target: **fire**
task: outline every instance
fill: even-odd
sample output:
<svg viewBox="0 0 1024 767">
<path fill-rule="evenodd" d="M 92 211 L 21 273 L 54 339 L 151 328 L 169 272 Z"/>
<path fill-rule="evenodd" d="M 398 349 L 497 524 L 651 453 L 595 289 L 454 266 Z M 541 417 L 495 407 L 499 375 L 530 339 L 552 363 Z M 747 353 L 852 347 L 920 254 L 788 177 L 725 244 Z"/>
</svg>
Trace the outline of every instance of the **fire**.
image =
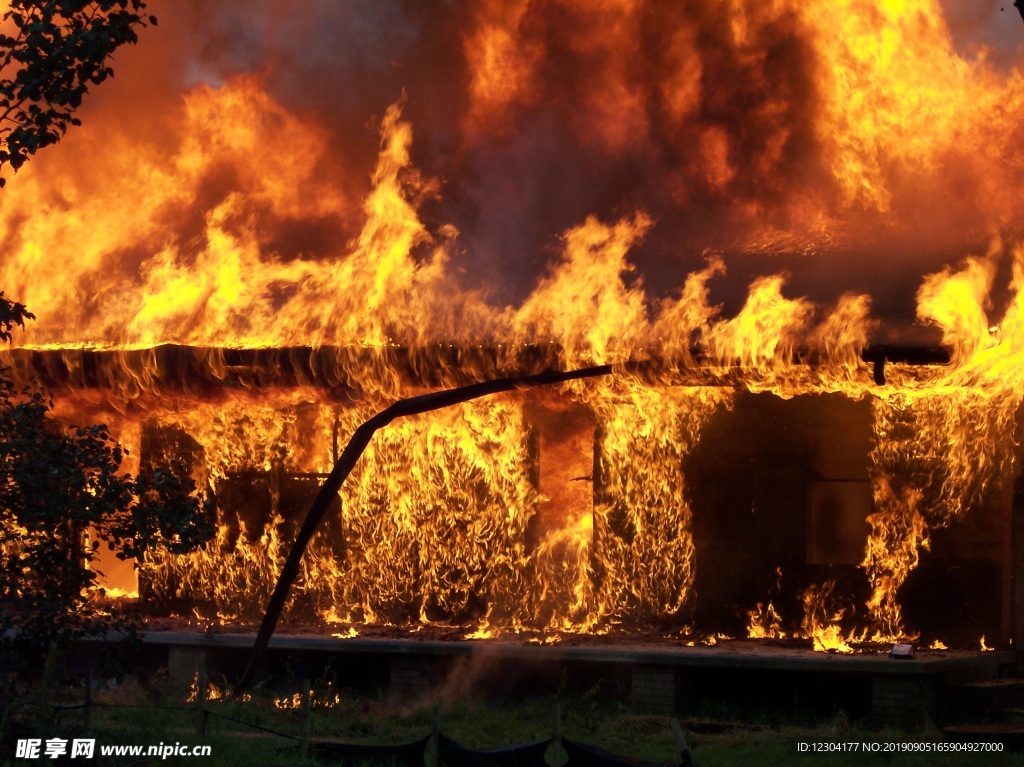
<svg viewBox="0 0 1024 767">
<path fill-rule="evenodd" d="M 810 587 L 802 594 L 805 610 L 802 628 L 803 636 L 812 639 L 814 651 L 848 653 L 854 652 L 849 642 L 859 641 L 851 630 L 845 637 L 841 623 L 846 609 L 835 607 L 833 594 L 835 583 L 828 582 L 820 587 Z"/>
<path fill-rule="evenodd" d="M 328 709 L 341 704 L 341 693 L 333 692 L 329 689 L 325 690 L 317 690 L 313 689 L 308 692 L 311 708 L 322 709 Z M 297 692 L 292 695 L 274 699 L 273 706 L 280 710 L 301 710 L 306 703 L 302 692 Z"/>
<path fill-rule="evenodd" d="M 104 208 L 118 208 L 116 200 L 102 197 L 80 202 L 81 221 L 73 217 L 43 231 L 18 223 L 19 248 L 0 270 L 2 281 L 34 304 L 65 308 L 61 325 L 31 330 L 25 343 L 38 347 L 81 345 L 104 348 L 137 349 L 172 343 L 201 346 L 258 348 L 332 344 L 377 347 L 394 342 L 395 332 L 416 338 L 423 314 L 436 299 L 428 285 L 439 276 L 446 257 L 439 249 L 421 265 L 413 262 L 410 252 L 430 239 L 405 195 L 410 188 L 423 195 L 430 192 L 408 169 L 411 128 L 394 107 L 384 118 L 382 151 L 373 177 L 374 187 L 362 205 L 365 223 L 346 258 L 338 262 L 268 257 L 253 217 L 257 215 L 286 219 L 300 214 L 327 217 L 341 214 L 349 203 L 314 177 L 315 165 L 324 152 L 323 141 L 263 93 L 255 80 L 241 79 L 219 90 L 204 88 L 192 93 L 185 105 L 186 134 L 167 170 L 141 164 L 124 182 L 152 192 L 154 198 L 130 201 L 138 217 L 152 222 L 174 214 L 214 165 L 226 165 L 236 172 L 245 190 L 229 194 L 204 215 L 198 246 L 186 251 L 173 231 L 135 231 L 112 225 L 109 231 L 93 232 Z M 128 245 L 129 240 L 167 242 L 143 261 L 137 284 L 110 284 L 108 298 L 95 308 L 83 302 L 75 287 L 103 272 L 105 254 Z M 76 257 L 74 271 L 59 275 L 40 271 L 37 254 L 46 250 L 60 251 L 62 242 L 87 240 L 85 257 Z M 269 143 L 288 149 L 273 177 L 244 164 L 256 146 Z M 6 207 L 7 227 L 27 213 Z M 234 115 L 235 125 L 220 122 L 220 114 Z M 313 211 L 305 204 L 306 196 L 316 201 Z M 178 189 L 171 196 L 157 190 Z M 282 289 L 291 298 L 281 303 Z"/>
<path fill-rule="evenodd" d="M 728 634 L 720 633 L 712 634 L 707 636 L 701 637 L 700 642 L 702 645 L 714 647 L 723 641 L 728 641 L 734 638 L 727 635 Z"/>
<path fill-rule="evenodd" d="M 728 396 L 717 389 L 680 389 L 665 394 L 652 390 L 637 389 L 623 404 L 612 404 L 598 410 L 604 424 L 597 443 L 601 487 L 597 489 L 594 549 L 599 587 L 597 615 L 645 621 L 680 615 L 691 599 L 695 567 L 695 552 L 692 534 L 692 510 L 687 500 L 682 460 L 699 439 L 700 430 L 714 412 L 728 402 Z"/>
<path fill-rule="evenodd" d="M 995 249 L 987 259 L 969 259 L 960 270 L 948 269 L 927 279 L 919 292 L 919 316 L 942 327 L 945 342 L 954 349 L 952 368 L 935 379 L 887 393 L 875 403 L 876 445 L 872 454 L 876 511 L 869 519 L 872 529 L 864 564 L 875 591 L 868 606 L 885 642 L 901 637 L 903 628 L 895 592 L 918 562 L 919 550 L 929 548 L 928 529 L 950 523 L 981 499 L 990 486 L 1006 475 L 1012 463 L 1012 422 L 1020 404 L 1021 346 L 1021 251 L 1014 251 L 1014 297 L 1007 308 L 999 335 L 992 334 L 986 310 L 994 270 Z"/>
<path fill-rule="evenodd" d="M 208 680 L 204 680 L 206 685 L 204 700 L 206 702 L 228 699 L 231 694 L 229 689 L 220 687 Z M 200 697 L 200 674 L 196 672 L 189 687 L 189 692 L 186 703 L 194 703 L 198 701 Z M 251 695 L 244 693 L 237 699 L 244 702 L 251 700 Z"/>
<path fill-rule="evenodd" d="M 55 410 L 62 420 L 106 419 L 137 454 L 186 449 L 200 485 L 217 489 L 223 507 L 214 538 L 194 553 L 139 563 L 139 591 L 146 600 L 193 607 L 204 620 L 255 620 L 281 572 L 301 505 L 362 420 L 401 397 L 520 370 L 613 364 L 614 376 L 563 387 L 552 397 L 581 416 L 570 448 L 538 430 L 536 412 L 554 410 L 522 391 L 395 423 L 378 434 L 340 494 L 338 509 L 309 550 L 289 608 L 358 636 L 361 624 L 457 626 L 469 639 L 536 630 L 550 638 L 623 626 L 690 630 L 700 561 L 687 463 L 715 418 L 734 405 L 738 389 L 782 397 L 833 394 L 870 401 L 873 436 L 867 471 L 874 500 L 861 565 L 867 604 L 842 604 L 829 581 L 805 590 L 801 631 L 820 650 L 849 652 L 859 636 L 886 643 L 909 636 L 898 594 L 940 528 L 965 518 L 1012 472 L 1014 424 L 1024 386 L 1024 251 L 1016 240 L 1023 208 L 1012 192 L 1020 182 L 1021 73 L 958 52 L 937 0 L 731 2 L 715 9 L 625 0 L 595 7 L 573 0 L 545 3 L 472 2 L 443 47 L 461 55 L 448 135 L 411 85 L 407 100 L 380 105 L 377 155 L 323 114 L 305 112 L 275 86 L 275 72 L 214 78 L 183 93 L 158 138 L 112 127 L 91 151 L 30 163 L 0 201 L 0 287 L 40 315 L 7 359 L 22 380 L 33 375 L 31 351 L 50 350 L 69 373 Z M 949 366 L 866 363 L 862 355 L 886 324 L 863 281 L 820 298 L 807 285 L 858 256 L 862 271 L 882 270 L 893 251 L 956 253 L 957 264 L 927 265 L 916 298 L 918 323 L 935 327 L 953 356 Z M 729 312 L 711 296 L 754 255 L 786 255 L 790 273 L 770 262 Z M 775 601 L 743 605 L 751 638 L 793 636 Z M 522 267 L 535 253 L 508 255 L 540 220 L 549 263 Z M 540 476 L 540 450 L 583 464 Z M 516 285 L 484 285 L 482 261 Z M 237 353 L 267 351 L 242 373 Z M 165 344 L 185 348 L 175 364 L 161 355 Z M 208 387 L 189 376 L 189 364 L 208 372 Z M 531 187 L 521 174 L 552 164 Z M 504 227 L 484 231 L 500 212 Z M 182 385 L 166 383 L 178 365 Z"/>
<path fill-rule="evenodd" d="M 463 635 L 463 639 L 473 640 L 490 639 L 498 637 L 501 635 L 501 630 L 488 626 L 484 623 L 472 632 Z"/>
<path fill-rule="evenodd" d="M 492 2 L 481 3 L 478 12 L 478 26 L 467 38 L 464 45 L 467 59 L 470 63 L 472 75 L 469 91 L 472 105 L 467 119 L 477 127 L 487 124 L 499 117 L 504 117 L 509 105 L 523 97 L 529 90 L 531 71 L 539 62 L 536 53 L 516 39 L 516 31 L 528 9 L 528 2 Z"/>
<path fill-rule="evenodd" d="M 807 12 L 819 29 L 831 31 L 818 37 L 825 77 L 831 77 L 830 102 L 823 116 L 822 130 L 834 141 L 836 176 L 847 199 L 857 200 L 883 211 L 892 206 L 892 194 L 885 179 L 890 161 L 934 163 L 938 148 L 950 145 L 959 132 L 958 120 L 975 107 L 971 69 L 952 52 L 937 3 L 926 0 L 906 2 L 880 2 L 858 8 L 851 1 L 834 5 L 816 4 Z"/>
<path fill-rule="evenodd" d="M 540 637 L 530 637 L 527 641 L 532 644 L 550 645 L 557 644 L 563 639 L 559 633 L 553 633 Z"/>
<path fill-rule="evenodd" d="M 748 611 L 748 619 L 747 636 L 752 639 L 777 638 L 785 638 L 786 634 L 782 629 L 782 619 L 770 600 L 767 604 L 758 603 L 756 609 Z"/>
<path fill-rule="evenodd" d="M 708 334 L 708 345 L 714 357 L 754 370 L 764 367 L 771 368 L 779 366 L 787 367 L 794 361 L 797 342 L 806 331 L 808 318 L 813 308 L 807 301 L 786 299 L 782 294 L 783 278 L 777 275 L 756 280 L 751 286 L 746 304 L 735 318 L 715 324 Z"/>
<path fill-rule="evenodd" d="M 622 278 L 632 270 L 626 254 L 651 226 L 651 219 L 640 213 L 631 220 L 626 218 L 609 227 L 593 218 L 566 233 L 564 257 L 541 282 L 515 315 L 519 341 L 559 343 L 566 367 L 624 361 L 635 351 L 647 323 L 647 315 L 643 292 L 637 288 L 628 288 Z"/>
<path fill-rule="evenodd" d="M 133 589 L 129 590 L 114 586 L 115 587 L 103 587 L 102 590 L 104 596 L 111 599 L 119 599 L 124 598 L 133 599 L 138 598 L 139 595 L 137 589 Z"/>
</svg>

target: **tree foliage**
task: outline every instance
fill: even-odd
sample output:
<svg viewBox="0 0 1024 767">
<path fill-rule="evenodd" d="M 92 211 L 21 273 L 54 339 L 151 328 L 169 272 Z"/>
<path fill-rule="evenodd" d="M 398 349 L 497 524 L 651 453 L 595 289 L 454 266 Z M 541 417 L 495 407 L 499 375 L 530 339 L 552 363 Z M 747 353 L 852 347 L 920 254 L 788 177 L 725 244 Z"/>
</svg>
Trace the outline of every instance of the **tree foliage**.
<svg viewBox="0 0 1024 767">
<path fill-rule="evenodd" d="M 35 319 L 34 315 L 27 311 L 27 308 L 22 304 L 14 302 L 4 297 L 3 291 L 0 291 L 0 341 L 10 341 L 12 337 L 12 331 L 16 325 L 23 327 L 26 319 Z"/>
<path fill-rule="evenodd" d="M 95 565 L 103 544 L 123 560 L 160 550 L 179 553 L 192 549 L 212 535 L 211 515 L 196 491 L 195 483 L 183 466 L 156 468 L 135 477 L 121 471 L 125 450 L 113 441 L 106 426 L 64 427 L 51 418 L 52 400 L 36 386 L 18 390 L 7 369 L 0 368 L 0 633 L 21 639 L 20 645 L 45 649 L 52 641 L 126 626 L 95 603 L 99 575 Z M 8 338 L 12 327 L 30 316 L 24 308 L 0 296 L 0 329 Z"/>
<path fill-rule="evenodd" d="M 9 9 L 4 15 L 4 33 L 0 35 L 0 170 L 7 164 L 16 171 L 39 149 L 57 143 L 71 126 L 81 124 L 74 114 L 91 85 L 97 85 L 113 75 L 109 60 L 115 50 L 126 43 L 136 43 L 138 27 L 157 24 L 155 17 L 144 17 L 144 0 L 11 0 Z M 6 182 L 0 177 L 0 187 Z"/>
</svg>

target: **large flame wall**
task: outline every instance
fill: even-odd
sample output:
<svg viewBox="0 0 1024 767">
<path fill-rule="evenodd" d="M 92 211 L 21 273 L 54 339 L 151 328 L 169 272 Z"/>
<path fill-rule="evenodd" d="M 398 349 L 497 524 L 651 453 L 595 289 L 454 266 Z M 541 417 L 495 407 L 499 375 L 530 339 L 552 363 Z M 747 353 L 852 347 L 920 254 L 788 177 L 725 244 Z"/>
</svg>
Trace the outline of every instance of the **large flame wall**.
<svg viewBox="0 0 1024 767">
<path fill-rule="evenodd" d="M 309 4 L 297 15 L 287 3 L 152 4 L 162 23 L 116 61 L 117 79 L 97 90 L 82 112 L 83 126 L 20 172 L 0 205 L 0 285 L 41 315 L 26 343 L 144 346 L 167 342 L 273 346 L 507 335 L 507 327 L 493 328 L 495 308 L 519 305 L 535 286 L 560 236 L 592 215 L 607 223 L 646 212 L 646 242 L 633 241 L 631 261 L 654 301 L 678 287 L 709 250 L 722 253 L 735 276 L 716 288 L 735 311 L 750 277 L 787 268 L 796 292 L 830 304 L 845 292 L 871 293 L 886 315 L 910 319 L 920 276 L 975 251 L 992 235 L 1014 239 L 1020 231 L 1021 101 L 1019 18 L 993 12 L 1002 47 L 992 48 L 935 0 L 842 2 L 612 2 L 597 7 L 574 0 L 479 2 Z M 379 124 L 390 136 L 385 154 L 374 160 Z"/>
<path fill-rule="evenodd" d="M 482 403 L 383 433 L 340 498 L 346 549 L 326 543 L 307 560 L 307 602 L 325 614 L 356 620 L 464 620 L 571 628 L 624 620 L 683 618 L 698 576 L 685 465 L 711 415 L 729 406 L 734 393 L 690 386 L 710 384 L 782 397 L 833 395 L 871 402 L 870 510 L 862 568 L 868 629 L 880 638 L 905 631 L 897 595 L 935 531 L 985 507 L 979 499 L 1012 477 L 1013 432 L 1023 382 L 1021 153 L 1022 49 L 999 25 L 1018 23 L 1010 13 L 978 21 L 935 0 L 617 2 L 321 3 L 154 3 L 162 23 L 116 61 L 117 81 L 100 89 L 82 111 L 83 126 L 13 177 L 0 198 L 0 287 L 39 315 L 17 344 L 57 355 L 67 389 L 57 407 L 65 421 L 108 420 L 133 448 L 154 428 L 178 430 L 203 453 L 196 470 L 218 483 L 244 472 L 263 472 L 264 516 L 277 513 L 281 485 L 271 473 L 321 473 L 360 418 L 408 393 L 516 370 L 653 360 L 640 378 L 626 373 L 560 392 L 598 428 L 591 516 L 533 468 L 530 444 L 558 441 L 533 432 L 521 400 Z M 224 616 L 241 609 L 219 593 L 265 593 L 285 541 L 275 523 L 258 530 L 225 521 L 219 539 L 190 564 L 146 576 L 149 589 L 169 596 L 202 588 Z M 226 350 L 306 349 L 313 387 L 263 387 L 260 370 L 239 376 Z M 950 366 L 871 368 L 862 357 L 869 342 L 935 343 L 952 350 Z M 169 386 L 165 343 L 194 348 L 215 384 Z M 12 358 L 20 376 L 35 373 L 23 350 Z M 82 371 L 92 352 L 108 353 L 88 376 Z M 818 604 L 807 614 L 839 614 Z"/>
</svg>

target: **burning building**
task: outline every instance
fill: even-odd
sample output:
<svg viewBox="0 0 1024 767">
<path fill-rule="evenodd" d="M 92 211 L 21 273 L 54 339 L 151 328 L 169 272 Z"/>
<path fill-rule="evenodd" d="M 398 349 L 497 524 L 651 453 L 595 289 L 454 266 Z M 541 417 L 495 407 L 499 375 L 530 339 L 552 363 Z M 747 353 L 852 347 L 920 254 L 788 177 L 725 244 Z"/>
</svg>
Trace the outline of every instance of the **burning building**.
<svg viewBox="0 0 1024 767">
<path fill-rule="evenodd" d="M 300 14 L 285 3 L 156 6 L 162 25 L 118 61 L 118 83 L 97 93 L 78 132 L 16 175 L 0 200 L 1 286 L 39 316 L 4 359 L 23 380 L 35 376 L 56 393 L 56 414 L 67 423 L 107 422 L 132 454 L 129 472 L 173 454 L 217 497 L 217 536 L 191 555 L 154 557 L 110 579 L 158 611 L 242 624 L 259 618 L 305 510 L 351 434 L 371 414 L 403 397 L 506 375 L 612 364 L 614 374 L 544 390 L 516 391 L 393 423 L 374 438 L 306 555 L 288 610 L 321 626 L 457 627 L 463 635 L 639 633 L 714 641 L 714 636 L 801 637 L 826 650 L 914 637 L 964 647 L 1023 639 L 1017 434 L 1024 369 L 1024 279 L 1020 48 L 994 37 L 995 21 L 951 16 L 938 0 L 850 2 L 477 2 L 461 4 L 311 4 Z"/>
</svg>

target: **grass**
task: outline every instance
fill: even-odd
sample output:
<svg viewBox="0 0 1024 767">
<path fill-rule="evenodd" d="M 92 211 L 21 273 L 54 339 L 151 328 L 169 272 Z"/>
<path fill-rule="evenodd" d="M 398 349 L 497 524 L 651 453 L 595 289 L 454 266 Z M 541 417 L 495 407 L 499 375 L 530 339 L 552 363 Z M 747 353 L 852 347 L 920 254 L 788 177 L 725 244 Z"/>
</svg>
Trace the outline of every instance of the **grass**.
<svg viewBox="0 0 1024 767">
<path fill-rule="evenodd" d="M 827 720 L 717 708 L 700 711 L 681 719 L 696 767 L 799 765 L 834 767 L 849 765 L 992 767 L 1024 764 L 1024 755 L 1017 753 L 866 753 L 861 743 L 941 743 L 941 733 L 934 728 L 918 731 L 880 730 L 848 719 L 842 712 Z M 300 760 L 296 741 L 260 733 L 230 720 L 240 720 L 298 738 L 304 727 L 302 710 L 279 710 L 270 694 L 260 694 L 247 701 L 213 700 L 207 704 L 211 714 L 206 737 L 197 733 L 198 713 L 186 703 L 184 690 L 162 689 L 161 704 L 130 682 L 117 689 L 98 693 L 90 733 L 81 731 L 81 712 L 69 711 L 56 732 L 62 737 L 94 736 L 100 745 L 211 744 L 210 758 L 178 757 L 151 760 L 153 764 L 238 766 L 318 764 L 315 760 Z M 624 756 L 666 762 L 679 759 L 668 718 L 636 711 L 604 697 L 597 688 L 579 695 L 560 694 L 562 736 Z M 419 739 L 431 732 L 433 715 L 429 707 L 417 707 L 343 693 L 330 708 L 314 708 L 309 721 L 310 736 L 360 743 L 394 745 Z M 469 749 L 494 748 L 551 737 L 553 698 L 547 697 L 521 701 L 486 704 L 457 703 L 442 708 L 442 732 Z M 824 753 L 799 751 L 799 744 L 858 743 L 858 751 Z M 101 759 L 98 752 L 93 764 L 147 764 L 147 760 Z M 68 698 L 81 700 L 81 690 L 72 691 Z"/>
</svg>

